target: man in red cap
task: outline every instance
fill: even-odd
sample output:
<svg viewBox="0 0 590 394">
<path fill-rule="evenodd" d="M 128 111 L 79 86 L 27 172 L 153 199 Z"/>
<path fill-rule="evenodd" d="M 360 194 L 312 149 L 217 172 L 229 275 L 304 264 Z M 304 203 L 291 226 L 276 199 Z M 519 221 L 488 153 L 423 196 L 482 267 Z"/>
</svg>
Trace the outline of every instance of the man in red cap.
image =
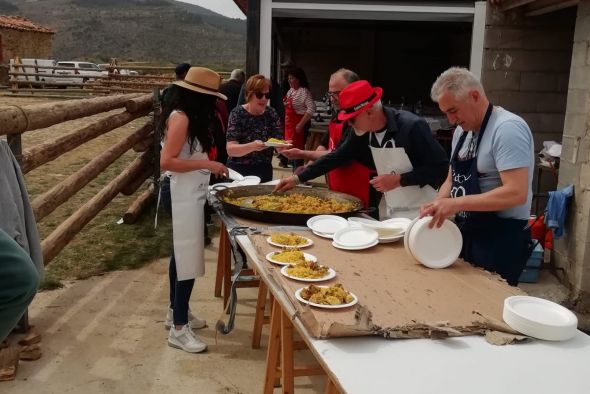
<svg viewBox="0 0 590 394">
<path fill-rule="evenodd" d="M 334 114 L 328 125 L 328 132 L 325 136 L 316 150 L 302 150 L 295 148 L 281 151 L 281 154 L 285 156 L 291 160 L 296 159 L 302 159 L 314 161 L 334 150 L 346 139 L 347 134 L 353 133 L 352 128 L 348 122 L 338 120 L 337 116 L 340 109 L 340 104 L 338 100 L 339 93 L 347 86 L 351 83 L 359 80 L 358 74 L 350 70 L 342 68 L 333 73 L 330 78 L 328 88 L 328 93 Z M 369 187 L 369 183 L 370 170 L 365 166 L 355 161 L 352 161 L 348 164 L 344 164 L 328 173 L 328 185 L 331 190 L 349 194 L 359 198 L 363 203 L 365 207 L 369 207 L 370 192 L 377 194 L 374 190 Z M 299 173 L 305 168 L 299 167 L 295 173 Z M 376 201 L 375 197 L 371 196 Z"/>
<path fill-rule="evenodd" d="M 418 216 L 420 205 L 433 199 L 437 189 L 444 180 L 448 170 L 448 160 L 444 149 L 434 140 L 430 128 L 424 119 L 406 111 L 396 110 L 382 105 L 381 98 L 383 92 L 380 87 L 372 87 L 368 81 L 360 80 L 350 84 L 340 93 L 339 98 L 341 110 L 338 116 L 338 120 L 350 122 L 354 130 L 335 150 L 316 161 L 299 174 L 281 180 L 274 191 L 289 190 L 299 183 L 307 181 L 355 160 L 376 171 L 378 175 L 369 182 L 376 191 L 385 194 L 387 206 L 386 217 L 404 217 L 413 218 Z M 370 201 L 370 206 L 377 208 L 379 201 Z"/>
</svg>

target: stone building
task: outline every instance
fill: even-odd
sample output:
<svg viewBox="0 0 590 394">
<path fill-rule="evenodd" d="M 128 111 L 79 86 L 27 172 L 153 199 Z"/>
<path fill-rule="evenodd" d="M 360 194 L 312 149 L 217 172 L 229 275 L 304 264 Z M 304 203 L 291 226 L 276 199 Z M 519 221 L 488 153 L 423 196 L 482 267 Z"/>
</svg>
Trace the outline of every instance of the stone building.
<svg viewBox="0 0 590 394">
<path fill-rule="evenodd" d="M 21 58 L 33 58 L 50 59 L 52 56 L 52 40 L 55 33 L 50 29 L 35 23 L 23 17 L 0 15 L 0 63 L 4 64 L 8 63 L 11 59 L 17 56 Z"/>
</svg>

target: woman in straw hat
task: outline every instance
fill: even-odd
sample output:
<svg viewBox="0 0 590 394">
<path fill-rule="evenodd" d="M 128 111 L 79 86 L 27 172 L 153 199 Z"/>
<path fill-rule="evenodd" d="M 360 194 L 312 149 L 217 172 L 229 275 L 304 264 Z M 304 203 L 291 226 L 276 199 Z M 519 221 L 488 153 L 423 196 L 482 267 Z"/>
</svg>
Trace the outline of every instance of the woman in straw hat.
<svg viewBox="0 0 590 394">
<path fill-rule="evenodd" d="M 229 117 L 227 133 L 227 152 L 229 157 L 227 166 L 244 175 L 254 175 L 260 177 L 262 182 L 272 181 L 273 173 L 271 161 L 273 153 L 263 142 L 271 138 L 283 139 L 283 134 L 281 128 L 280 119 L 275 110 L 267 105 L 271 95 L 271 81 L 258 73 L 249 78 L 245 85 L 246 103 L 238 106 L 232 110 Z"/>
<path fill-rule="evenodd" d="M 172 217 L 174 250 L 170 260 L 169 270 L 170 284 L 170 306 L 165 324 L 169 328 L 168 345 L 193 353 L 205 351 L 208 346 L 193 333 L 192 328 L 202 328 L 206 326 L 206 321 L 191 314 L 189 307 L 189 301 L 196 277 L 204 276 L 204 219 L 203 210 L 208 189 L 210 174 L 218 177 L 227 175 L 227 168 L 221 163 L 214 161 L 217 152 L 212 133 L 212 128 L 216 120 L 215 113 L 215 102 L 217 98 L 226 99 L 218 90 L 221 78 L 215 71 L 200 67 L 191 67 L 183 81 L 175 81 L 169 100 L 162 108 L 161 127 L 164 131 L 160 165 L 167 173 L 162 186 L 164 205 L 169 201 Z"/>
</svg>

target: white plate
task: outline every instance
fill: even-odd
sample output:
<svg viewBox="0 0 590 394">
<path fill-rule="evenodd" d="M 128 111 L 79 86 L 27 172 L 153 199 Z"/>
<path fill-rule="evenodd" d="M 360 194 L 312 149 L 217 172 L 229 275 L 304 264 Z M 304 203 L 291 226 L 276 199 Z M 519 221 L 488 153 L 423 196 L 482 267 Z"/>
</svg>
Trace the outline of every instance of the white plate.
<svg viewBox="0 0 590 394">
<path fill-rule="evenodd" d="M 404 234 L 404 247 L 406 251 L 406 252 L 410 257 L 415 258 L 410 249 L 409 244 L 409 237 L 411 230 L 413 226 L 419 219 L 420 218 L 414 218 L 408 225 Z"/>
<path fill-rule="evenodd" d="M 244 176 L 244 179 L 240 181 L 235 181 L 232 183 L 232 187 L 235 186 L 245 186 L 256 185 L 260 184 L 261 179 L 257 176 L 251 175 L 247 175 L 249 176 Z"/>
<path fill-rule="evenodd" d="M 301 289 L 299 289 L 295 292 L 295 296 L 299 301 L 312 306 L 325 309 L 335 309 L 346 308 L 354 305 L 358 302 L 358 298 L 353 293 L 349 292 L 352 297 L 353 297 L 353 301 L 347 304 L 333 305 L 329 305 L 317 304 L 306 300 L 302 298 L 300 294 L 303 289 L 302 287 Z M 317 286 L 320 287 L 329 287 L 327 286 Z"/>
<path fill-rule="evenodd" d="M 364 246 L 356 247 L 350 247 L 344 246 L 339 244 L 335 241 L 332 242 L 332 245 L 336 248 L 344 250 L 350 250 L 352 251 L 357 250 L 361 250 L 370 248 L 378 244 L 379 242 L 378 238 L 377 240 L 374 241 L 374 242 Z"/>
<path fill-rule="evenodd" d="M 280 181 L 282 179 L 275 179 L 264 183 L 261 184 L 263 185 L 277 185 Z"/>
<path fill-rule="evenodd" d="M 557 341 L 570 339 L 576 334 L 577 328 L 577 317 L 571 311 L 560 305 L 550 301 L 541 298 L 526 296 L 512 296 L 505 299 L 503 313 L 503 318 L 506 323 L 515 330 L 532 337 L 545 340 Z"/>
<path fill-rule="evenodd" d="M 287 272 L 287 268 L 288 270 L 289 266 L 283 266 L 280 271 L 282 275 L 283 275 L 288 278 L 299 281 L 308 282 L 319 282 L 329 280 L 335 277 L 336 273 L 332 268 L 328 268 L 328 272 L 327 272 L 326 276 L 325 276 L 321 278 L 302 278 L 290 275 Z"/>
<path fill-rule="evenodd" d="M 413 256 L 421 263 L 427 267 L 432 268 L 444 268 L 453 264 L 459 256 L 461 251 L 463 241 L 459 228 L 452 222 L 446 219 L 440 228 L 429 228 L 428 224 L 432 221 L 432 217 L 423 217 L 414 224 L 409 232 L 409 247 Z"/>
<path fill-rule="evenodd" d="M 305 244 L 293 246 L 294 245 L 285 245 L 273 242 L 270 237 L 271 236 L 267 237 L 267 242 L 272 245 L 275 246 L 283 248 L 304 248 L 313 245 L 313 241 L 310 239 L 305 237 L 301 237 L 303 238 L 307 241 Z"/>
<path fill-rule="evenodd" d="M 240 181 L 244 180 L 244 176 L 241 175 L 241 174 L 234 170 L 230 168 L 228 168 L 228 178 L 233 180 L 236 181 Z"/>
<path fill-rule="evenodd" d="M 272 257 L 276 252 L 271 252 L 266 255 L 266 259 L 271 262 L 278 265 L 285 266 L 289 266 L 290 264 L 282 262 L 272 259 Z M 304 253 L 304 258 L 309 261 L 316 262 L 317 262 L 317 258 L 313 255 L 306 253 Z"/>
<path fill-rule="evenodd" d="M 313 231 L 311 232 L 320 237 L 331 239 L 333 239 L 333 234 L 322 233 L 311 230 Z"/>
<path fill-rule="evenodd" d="M 378 241 L 378 235 L 377 231 L 371 229 L 363 228 L 348 227 L 339 230 L 334 233 L 334 242 L 343 247 L 351 248 L 364 247 L 368 245 L 373 244 Z"/>
<path fill-rule="evenodd" d="M 268 142 L 264 142 L 264 145 L 268 147 L 284 147 L 289 148 L 287 147 L 291 147 L 294 145 L 287 143 L 282 143 L 270 142 L 266 141 Z"/>
<path fill-rule="evenodd" d="M 348 222 L 345 218 L 335 215 L 319 215 L 311 217 L 307 222 L 307 225 L 314 233 L 333 234 L 340 229 L 348 227 Z"/>
<path fill-rule="evenodd" d="M 391 243 L 396 242 L 404 238 L 405 236 L 405 234 L 401 234 L 391 237 L 383 237 L 385 238 L 380 237 L 379 239 L 379 243 Z"/>
</svg>

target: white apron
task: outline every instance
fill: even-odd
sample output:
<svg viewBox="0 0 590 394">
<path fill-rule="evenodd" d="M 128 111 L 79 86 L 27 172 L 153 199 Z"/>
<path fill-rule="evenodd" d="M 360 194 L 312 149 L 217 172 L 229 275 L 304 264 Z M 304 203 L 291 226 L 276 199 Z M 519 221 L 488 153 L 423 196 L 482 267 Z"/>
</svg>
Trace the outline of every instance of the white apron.
<svg viewBox="0 0 590 394">
<path fill-rule="evenodd" d="M 173 243 L 176 265 L 177 277 L 179 281 L 192 279 L 203 276 L 205 272 L 204 259 L 204 206 L 208 190 L 210 172 L 202 170 L 183 173 L 171 172 L 170 185 L 172 212 Z"/>
<path fill-rule="evenodd" d="M 400 187 L 384 193 L 387 208 L 386 213 L 387 218 L 397 218 L 401 217 L 413 219 L 419 216 L 420 206 L 435 199 L 437 193 L 429 184 L 423 187 L 415 186 Z M 377 148 L 370 146 L 373 158 L 378 175 L 399 174 L 403 174 L 412 171 L 413 168 L 404 148 Z"/>
</svg>

